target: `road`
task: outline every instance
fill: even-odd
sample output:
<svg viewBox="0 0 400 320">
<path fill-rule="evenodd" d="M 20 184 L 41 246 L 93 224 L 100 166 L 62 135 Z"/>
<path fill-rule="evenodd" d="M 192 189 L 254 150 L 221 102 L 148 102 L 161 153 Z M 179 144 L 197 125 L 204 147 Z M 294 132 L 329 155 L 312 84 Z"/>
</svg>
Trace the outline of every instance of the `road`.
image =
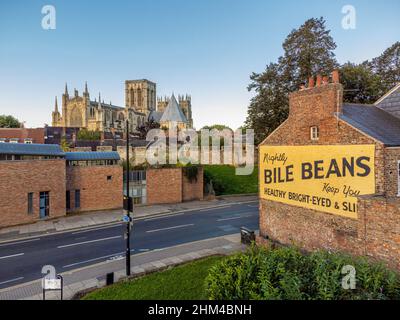
<svg viewBox="0 0 400 320">
<path fill-rule="evenodd" d="M 78 231 L 74 231 L 4 243 L 0 243 L 0 289 L 42 278 L 41 270 L 44 265 L 52 265 L 60 273 L 108 260 L 121 258 L 124 254 L 126 241 L 124 237 L 126 227 L 123 223 Z M 253 230 L 258 229 L 258 201 L 249 203 L 235 204 L 215 208 L 189 211 L 170 215 L 139 220 L 135 220 L 131 240 L 132 255 L 139 253 L 165 248 L 185 243 L 237 233 L 243 225 Z"/>
</svg>

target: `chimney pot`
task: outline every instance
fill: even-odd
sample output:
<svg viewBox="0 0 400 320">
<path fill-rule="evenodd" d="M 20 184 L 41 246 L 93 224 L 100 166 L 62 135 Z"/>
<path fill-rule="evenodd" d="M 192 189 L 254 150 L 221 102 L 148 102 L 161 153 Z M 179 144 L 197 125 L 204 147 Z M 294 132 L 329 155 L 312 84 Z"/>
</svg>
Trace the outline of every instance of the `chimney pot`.
<svg viewBox="0 0 400 320">
<path fill-rule="evenodd" d="M 340 83 L 340 79 L 339 72 L 338 70 L 334 70 L 332 73 L 332 79 L 333 83 Z"/>
<path fill-rule="evenodd" d="M 322 77 L 319 73 L 317 76 L 317 80 L 316 85 L 318 87 L 322 85 Z"/>
<path fill-rule="evenodd" d="M 309 80 L 309 86 L 307 87 L 312 88 L 315 86 L 315 81 L 314 77 L 310 77 Z"/>
<path fill-rule="evenodd" d="M 329 82 L 329 77 L 325 76 L 322 78 L 323 85 L 330 83 Z"/>
</svg>

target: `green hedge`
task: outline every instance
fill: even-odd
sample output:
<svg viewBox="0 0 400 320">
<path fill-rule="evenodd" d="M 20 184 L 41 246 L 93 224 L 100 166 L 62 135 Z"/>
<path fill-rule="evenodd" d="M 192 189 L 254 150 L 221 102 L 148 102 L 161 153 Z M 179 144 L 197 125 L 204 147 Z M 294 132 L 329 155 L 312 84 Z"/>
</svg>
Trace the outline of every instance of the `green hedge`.
<svg viewBox="0 0 400 320">
<path fill-rule="evenodd" d="M 213 300 L 245 300 L 249 299 L 266 300 L 336 300 L 383 299 L 400 299 L 400 278 L 398 274 L 389 270 L 381 264 L 373 264 L 362 258 L 355 258 L 342 254 L 336 254 L 325 251 L 319 251 L 309 255 L 305 255 L 295 248 L 283 248 L 267 250 L 254 247 L 247 252 L 235 255 L 224 260 L 212 267 L 206 281 L 206 289 L 209 298 Z M 341 280 L 347 275 L 342 273 L 342 268 L 349 265 L 356 269 L 356 289 L 343 289 Z"/>
</svg>

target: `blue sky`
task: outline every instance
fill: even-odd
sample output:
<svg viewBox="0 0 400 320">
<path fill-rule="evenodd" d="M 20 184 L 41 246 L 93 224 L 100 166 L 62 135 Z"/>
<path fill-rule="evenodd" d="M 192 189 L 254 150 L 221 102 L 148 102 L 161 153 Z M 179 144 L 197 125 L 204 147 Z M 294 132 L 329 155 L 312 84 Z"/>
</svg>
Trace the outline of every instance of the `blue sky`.
<svg viewBox="0 0 400 320">
<path fill-rule="evenodd" d="M 274 1 L 262 0 L 168 0 L 95 1 L 21 0 L 0 2 L 0 114 L 11 114 L 26 122 L 27 126 L 39 127 L 46 123 L 51 124 L 51 112 L 54 106 L 54 96 L 58 96 L 60 102 L 65 82 L 69 85 L 70 93 L 76 87 L 81 94 L 86 80 L 93 100 L 101 92 L 105 101 L 124 106 L 124 80 L 146 78 L 157 83 L 157 95 L 164 95 L 188 93 L 192 95 L 193 115 L 196 128 L 221 122 L 235 128 L 239 127 L 245 119 L 251 94 L 246 90 L 251 72 L 261 72 L 267 63 L 275 61 L 282 53 L 281 45 L 288 33 L 309 18 L 324 16 L 338 46 L 336 53 L 339 62 L 351 61 L 358 62 L 375 57 L 395 42 L 400 40 L 400 1 L 335 0 L 303 1 L 285 0 Z M 43 30 L 41 26 L 41 8 L 48 4 L 56 6 L 56 30 Z M 345 30 L 341 27 L 342 7 L 348 4 L 354 5 L 357 15 L 357 26 L 355 30 Z"/>
</svg>

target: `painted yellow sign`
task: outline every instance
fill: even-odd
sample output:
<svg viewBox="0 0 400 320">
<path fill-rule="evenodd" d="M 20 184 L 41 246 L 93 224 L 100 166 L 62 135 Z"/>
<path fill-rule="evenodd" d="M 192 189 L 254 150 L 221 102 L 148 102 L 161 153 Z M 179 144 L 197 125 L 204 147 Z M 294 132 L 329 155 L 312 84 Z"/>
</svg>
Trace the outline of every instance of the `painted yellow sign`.
<svg viewBox="0 0 400 320">
<path fill-rule="evenodd" d="M 357 219 L 357 196 L 375 193 L 375 176 L 374 163 L 375 145 L 315 145 L 311 146 L 260 146 L 260 194 L 261 198 L 339 215 Z"/>
</svg>

